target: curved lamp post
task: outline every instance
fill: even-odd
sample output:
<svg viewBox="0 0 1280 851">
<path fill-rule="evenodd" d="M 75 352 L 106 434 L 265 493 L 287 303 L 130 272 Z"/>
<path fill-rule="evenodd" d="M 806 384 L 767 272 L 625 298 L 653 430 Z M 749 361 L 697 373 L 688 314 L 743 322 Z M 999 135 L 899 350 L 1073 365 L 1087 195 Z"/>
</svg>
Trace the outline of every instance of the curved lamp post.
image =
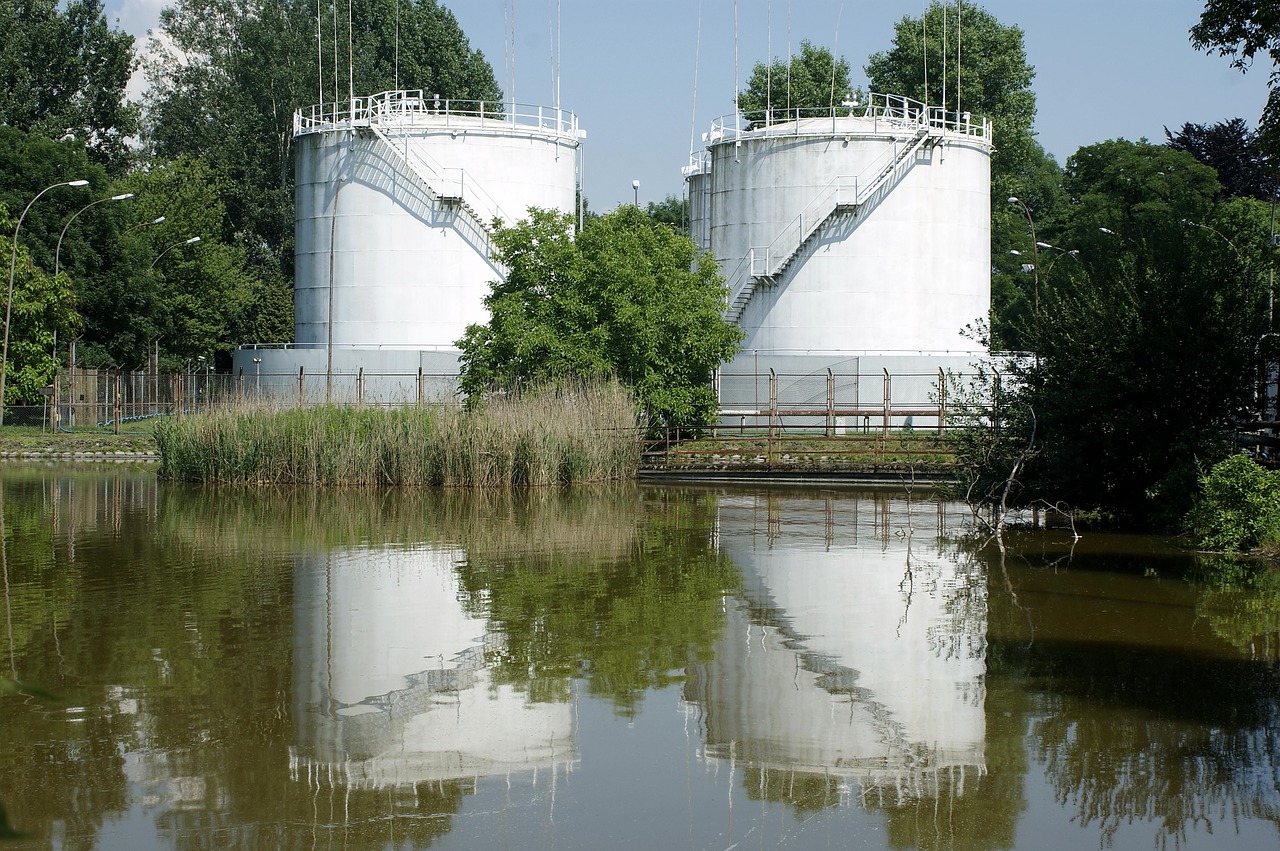
<svg viewBox="0 0 1280 851">
<path fill-rule="evenodd" d="M 66 233 L 69 228 L 71 223 L 81 214 L 90 208 L 100 204 L 112 201 L 121 201 L 134 197 L 134 193 L 124 193 L 94 201 L 77 210 L 67 221 L 62 230 L 58 239 L 55 252 L 55 278 L 60 270 L 60 248 Z"/>
<path fill-rule="evenodd" d="M 198 243 L 202 240 L 200 236 L 195 236 L 188 239 L 177 242 L 170 245 L 160 252 L 150 265 L 148 269 L 153 269 L 162 257 L 171 250 L 180 246 Z"/>
<path fill-rule="evenodd" d="M 151 221 L 138 224 L 127 229 L 121 233 L 122 237 L 140 228 L 163 223 L 167 220 L 165 216 L 160 216 Z"/>
<path fill-rule="evenodd" d="M 11 264 L 6 305 L 4 329 L 3 346 L 0 350 L 0 425 L 3 425 L 5 384 L 7 376 L 7 353 L 10 336 L 12 302 L 16 270 L 16 261 L 19 233 L 26 214 L 34 203 L 42 196 L 53 189 L 64 186 L 81 187 L 89 185 L 89 181 L 81 179 L 57 183 L 40 191 L 24 208 L 16 226 L 13 238 Z"/>
<path fill-rule="evenodd" d="M 1030 209 L 1022 200 L 1015 196 L 1010 196 L 1007 202 L 1021 208 L 1027 219 L 1030 227 L 1032 242 L 1032 258 L 1034 289 L 1034 311 L 1037 318 L 1040 312 L 1039 302 L 1038 259 L 1038 250 L 1043 244 L 1036 240 L 1034 221 Z"/>
</svg>

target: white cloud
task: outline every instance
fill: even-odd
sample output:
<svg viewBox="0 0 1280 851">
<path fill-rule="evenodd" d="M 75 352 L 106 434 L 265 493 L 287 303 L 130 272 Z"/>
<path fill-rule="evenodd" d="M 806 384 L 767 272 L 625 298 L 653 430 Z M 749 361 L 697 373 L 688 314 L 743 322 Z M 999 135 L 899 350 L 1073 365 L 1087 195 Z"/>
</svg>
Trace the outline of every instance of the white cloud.
<svg viewBox="0 0 1280 851">
<path fill-rule="evenodd" d="M 161 9 L 173 0 L 108 0 L 105 6 L 108 21 L 119 26 L 141 42 L 145 39 L 147 31 L 156 27 Z"/>
</svg>

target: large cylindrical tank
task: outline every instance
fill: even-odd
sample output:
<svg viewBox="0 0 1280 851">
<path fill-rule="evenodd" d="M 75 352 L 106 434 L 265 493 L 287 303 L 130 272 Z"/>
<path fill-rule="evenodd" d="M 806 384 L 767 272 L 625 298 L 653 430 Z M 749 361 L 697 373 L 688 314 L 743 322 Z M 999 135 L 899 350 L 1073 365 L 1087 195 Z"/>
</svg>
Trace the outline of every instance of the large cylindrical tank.
<svg viewBox="0 0 1280 851">
<path fill-rule="evenodd" d="M 893 96 L 874 95 L 869 105 L 816 116 L 795 111 L 750 125 L 738 116 L 716 122 L 710 135 L 710 246 L 732 291 L 729 315 L 746 330 L 744 349 L 778 353 L 837 352 L 909 353 L 979 351 L 979 344 L 961 334 L 964 326 L 988 316 L 990 293 L 990 123 Z"/>
<path fill-rule="evenodd" d="M 434 349 L 452 347 L 470 324 L 488 321 L 482 302 L 490 283 L 505 273 L 491 259 L 490 227 L 496 217 L 511 225 L 535 206 L 569 212 L 574 210 L 581 134 L 574 114 L 554 108 L 442 101 L 418 92 L 388 92 L 351 102 L 302 110 L 295 116 L 296 191 L 295 248 L 295 341 L 301 347 Z"/>
</svg>

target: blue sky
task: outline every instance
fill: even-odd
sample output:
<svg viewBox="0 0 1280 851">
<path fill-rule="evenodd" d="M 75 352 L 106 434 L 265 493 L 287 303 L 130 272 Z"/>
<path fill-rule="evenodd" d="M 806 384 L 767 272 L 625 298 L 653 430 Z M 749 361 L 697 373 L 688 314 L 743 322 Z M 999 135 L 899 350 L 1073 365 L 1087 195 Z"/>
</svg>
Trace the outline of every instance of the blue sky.
<svg viewBox="0 0 1280 851">
<path fill-rule="evenodd" d="M 733 0 L 515 0 L 515 97 L 522 103 L 552 104 L 551 37 L 557 5 L 560 10 L 560 104 L 577 113 L 586 131 L 585 187 L 592 209 L 603 210 L 632 199 L 632 181 L 639 179 L 641 203 L 681 192 L 680 167 L 687 163 L 691 142 L 707 130 L 713 117 L 732 112 L 735 80 L 745 80 L 753 64 L 771 55 L 781 57 L 806 38 L 848 58 L 857 84 L 865 81 L 861 69 L 870 53 L 889 48 L 894 23 L 906 15 L 920 16 L 926 0 L 737 0 L 736 79 Z M 1040 141 L 1060 163 L 1082 145 L 1119 137 L 1163 141 L 1163 128 L 1242 117 L 1254 125 L 1264 105 L 1269 67 L 1262 63 L 1243 76 L 1223 59 L 1194 51 L 1187 36 L 1204 6 L 1200 0 L 988 0 L 980 5 L 1002 22 L 1023 28 L 1028 59 L 1037 71 L 1033 86 L 1039 100 L 1036 127 Z M 483 50 L 503 86 L 508 78 L 505 15 L 511 0 L 442 0 L 455 14 L 474 47 Z M 160 8 L 172 0 L 105 0 L 109 20 L 140 38 L 155 24 Z"/>
</svg>

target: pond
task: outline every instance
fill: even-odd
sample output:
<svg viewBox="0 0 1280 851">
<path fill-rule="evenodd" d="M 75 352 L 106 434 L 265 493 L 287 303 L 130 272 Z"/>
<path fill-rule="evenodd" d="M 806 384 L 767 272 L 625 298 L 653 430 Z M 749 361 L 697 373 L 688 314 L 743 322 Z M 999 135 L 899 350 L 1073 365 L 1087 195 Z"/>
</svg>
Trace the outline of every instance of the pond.
<svg viewBox="0 0 1280 851">
<path fill-rule="evenodd" d="M 153 468 L 0 465 L 3 589 L 0 677 L 34 686 L 40 694 L 0 696 L 0 796 L 18 848 L 935 848 L 1274 848 L 1280 828 L 1280 591 L 1268 583 L 1200 584 L 1193 558 L 1163 539 L 1045 530 L 1008 535 L 1005 552 L 975 532 L 968 509 L 925 492 L 630 486 L 601 491 L 524 495 L 372 491 L 211 490 L 156 482 Z"/>
</svg>

